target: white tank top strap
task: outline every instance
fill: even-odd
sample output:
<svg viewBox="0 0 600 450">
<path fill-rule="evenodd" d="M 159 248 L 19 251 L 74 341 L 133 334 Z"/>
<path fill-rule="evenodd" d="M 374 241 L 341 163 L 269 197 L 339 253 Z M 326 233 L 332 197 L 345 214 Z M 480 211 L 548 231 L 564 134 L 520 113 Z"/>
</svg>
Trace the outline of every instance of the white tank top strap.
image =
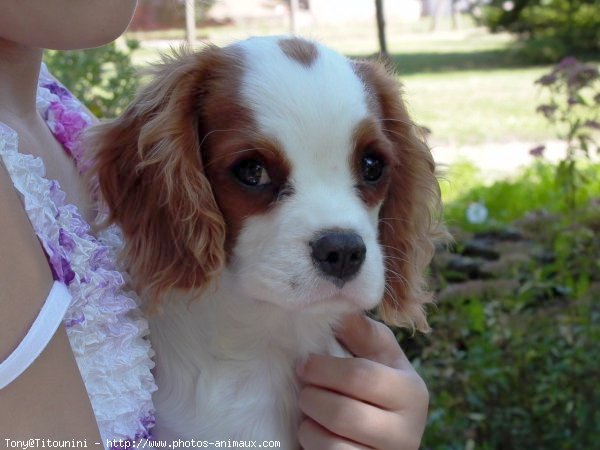
<svg viewBox="0 0 600 450">
<path fill-rule="evenodd" d="M 0 363 L 0 390 L 8 385 L 24 372 L 35 360 L 42 352 L 48 344 L 60 325 L 69 305 L 71 301 L 71 296 L 67 288 L 63 283 L 55 281 L 46 300 L 33 324 L 24 338 L 17 347 L 4 361 Z"/>
</svg>

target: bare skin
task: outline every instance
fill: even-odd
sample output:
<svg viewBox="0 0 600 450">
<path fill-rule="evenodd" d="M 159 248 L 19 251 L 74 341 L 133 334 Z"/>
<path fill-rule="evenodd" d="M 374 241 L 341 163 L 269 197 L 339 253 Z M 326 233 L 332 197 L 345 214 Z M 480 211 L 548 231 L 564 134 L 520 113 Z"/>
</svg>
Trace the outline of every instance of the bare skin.
<svg viewBox="0 0 600 450">
<path fill-rule="evenodd" d="M 85 187 L 72 162 L 50 132 L 36 111 L 36 91 L 42 56 L 42 48 L 80 48 L 104 44 L 118 36 L 129 22 L 135 4 L 135 0 L 5 0 L 0 7 L 0 121 L 17 132 L 19 139 L 19 152 L 39 157 L 44 161 L 48 178 L 57 180 L 66 193 L 68 202 L 76 205 L 85 218 L 91 218 L 90 203 Z M 99 442 L 100 438 L 95 418 L 64 329 L 60 327 L 48 346 L 24 374 L 0 392 L 0 435 L 12 439 L 44 438 L 57 439 L 88 439 L 92 442 Z M 23 338 L 39 311 L 52 285 L 52 276 L 45 256 L 4 166 L 0 163 L 0 255 L 0 360 L 4 360 Z"/>
<path fill-rule="evenodd" d="M 136 4 L 136 0 L 3 0 L 0 7 L 0 37 L 16 42 L 28 47 L 67 50 L 94 47 L 105 44 L 117 38 L 125 29 L 130 21 Z"/>
</svg>

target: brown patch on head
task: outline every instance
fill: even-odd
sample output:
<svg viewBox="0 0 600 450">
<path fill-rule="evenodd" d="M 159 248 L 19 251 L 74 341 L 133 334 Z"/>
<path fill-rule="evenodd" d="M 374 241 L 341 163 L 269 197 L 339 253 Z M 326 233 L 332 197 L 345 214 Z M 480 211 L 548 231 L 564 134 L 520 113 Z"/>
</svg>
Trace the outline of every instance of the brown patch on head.
<svg viewBox="0 0 600 450">
<path fill-rule="evenodd" d="M 287 38 L 279 41 L 278 44 L 284 54 L 305 67 L 309 68 L 317 58 L 318 54 L 318 50 L 314 43 L 300 38 Z"/>
<path fill-rule="evenodd" d="M 378 127 L 390 143 L 394 157 L 389 167 L 389 188 L 379 214 L 379 236 L 385 256 L 386 268 L 386 293 L 380 307 L 380 315 L 387 323 L 395 325 L 408 325 L 424 331 L 428 329 L 423 305 L 432 300 L 432 294 L 427 290 L 424 272 L 433 255 L 435 241 L 446 239 L 448 235 L 441 222 L 441 203 L 439 187 L 435 174 L 435 165 L 428 147 L 418 135 L 416 127 L 409 116 L 402 100 L 400 87 L 392 74 L 381 64 L 369 62 L 354 62 L 354 71 L 363 82 L 367 92 L 369 108 L 378 123 Z"/>
</svg>

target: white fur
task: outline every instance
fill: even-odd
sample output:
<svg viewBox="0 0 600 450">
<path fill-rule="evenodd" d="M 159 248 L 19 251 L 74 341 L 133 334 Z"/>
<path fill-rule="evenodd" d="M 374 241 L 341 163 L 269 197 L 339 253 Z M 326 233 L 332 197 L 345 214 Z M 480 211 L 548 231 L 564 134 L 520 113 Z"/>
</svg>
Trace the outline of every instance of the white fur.
<svg viewBox="0 0 600 450">
<path fill-rule="evenodd" d="M 274 138 L 282 145 L 292 169 L 290 179 L 294 194 L 284 198 L 270 212 L 247 219 L 238 237 L 230 264 L 199 301 L 191 303 L 185 300 L 195 293 L 172 292 L 176 301 L 168 302 L 162 314 L 151 319 L 151 334 L 156 356 L 156 376 L 159 389 L 154 399 L 157 410 L 156 436 L 160 439 L 205 439 L 280 440 L 284 449 L 298 448 L 295 435 L 299 419 L 297 404 L 298 383 L 294 370 L 295 364 L 313 352 L 342 354 L 330 329 L 344 314 L 374 307 L 382 297 L 384 288 L 384 270 L 382 253 L 377 240 L 377 207 L 368 209 L 358 194 L 350 166 L 353 129 L 368 113 L 365 89 L 345 58 L 323 47 L 318 46 L 318 57 L 309 68 L 285 56 L 277 43 L 279 38 L 257 38 L 237 44 L 244 56 L 245 73 L 242 80 L 242 97 L 252 111 L 261 133 Z M 366 258 L 358 275 L 340 289 L 319 274 L 312 260 L 308 243 L 318 233 L 331 228 L 349 229 L 360 235 L 367 246 Z"/>
</svg>

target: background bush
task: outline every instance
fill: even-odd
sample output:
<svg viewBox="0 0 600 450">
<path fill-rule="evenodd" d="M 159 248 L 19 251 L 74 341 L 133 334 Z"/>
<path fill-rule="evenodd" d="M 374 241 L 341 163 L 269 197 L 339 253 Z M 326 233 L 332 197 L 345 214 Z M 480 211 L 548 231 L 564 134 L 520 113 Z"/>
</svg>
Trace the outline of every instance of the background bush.
<svg viewBox="0 0 600 450">
<path fill-rule="evenodd" d="M 600 310 L 591 297 L 562 299 L 533 296 L 524 293 L 500 297 L 468 298 L 440 304 L 432 320 L 436 341 L 423 339 L 421 357 L 425 360 L 421 372 L 430 390 L 432 407 L 422 449 L 542 450 L 593 449 L 600 441 L 600 421 L 598 377 L 598 348 L 600 324 Z"/>
<path fill-rule="evenodd" d="M 400 333 L 399 340 L 427 383 L 431 396 L 429 421 L 422 445 L 423 450 L 520 450 L 572 450 L 597 448 L 600 437 L 600 388 L 598 383 L 600 350 L 600 196 L 600 165 L 588 163 L 583 169 L 591 181 L 578 192 L 580 207 L 575 210 L 567 208 L 556 184 L 555 166 L 539 160 L 536 165 L 526 169 L 513 179 L 499 181 L 487 186 L 474 175 L 475 168 L 467 164 L 456 166 L 450 176 L 458 186 L 464 186 L 446 206 L 448 220 L 458 240 L 454 252 L 460 252 L 469 230 L 482 234 L 509 229 L 521 232 L 526 250 L 525 263 L 509 268 L 495 280 L 484 280 L 477 283 L 498 283 L 498 288 L 487 291 L 474 288 L 468 283 L 450 283 L 441 269 L 434 263 L 432 275 L 441 292 L 437 306 L 429 311 L 433 333 L 425 336 Z M 465 215 L 468 205 L 476 201 L 489 208 L 489 217 L 484 223 L 470 224 Z M 459 286 L 452 295 L 443 294 Z"/>
<path fill-rule="evenodd" d="M 544 62 L 554 62 L 570 53 L 576 55 L 589 54 L 600 51 L 600 2 L 595 0 L 493 0 L 484 9 L 484 23 L 494 32 L 503 30 L 515 33 L 521 36 L 527 44 L 522 50 L 523 54 L 531 61 Z"/>
<path fill-rule="evenodd" d="M 443 194 L 445 199 L 444 216 L 449 224 L 467 231 L 481 231 L 496 226 L 500 227 L 509 225 L 529 212 L 542 209 L 551 213 L 560 213 L 565 211 L 562 188 L 556 178 L 556 166 L 542 161 L 538 161 L 532 166 L 527 168 L 517 177 L 497 181 L 490 185 L 485 184 L 484 175 L 479 173 L 475 167 L 467 163 L 458 164 L 450 168 L 448 178 L 454 180 L 451 185 L 447 182 L 441 182 Z M 583 207 L 592 199 L 600 195 L 600 164 L 578 162 L 579 169 L 587 180 L 576 193 L 577 204 Z M 466 211 L 469 205 L 476 202 L 485 205 L 489 212 L 488 220 L 484 224 L 470 223 L 466 218 Z"/>
<path fill-rule="evenodd" d="M 67 87 L 97 118 L 111 118 L 116 116 L 129 104 L 139 84 L 139 76 L 131 61 L 131 53 L 140 46 L 136 40 L 126 40 L 119 46 L 114 42 L 105 46 L 87 50 L 75 51 L 47 51 L 44 59 L 51 73 Z"/>
</svg>

